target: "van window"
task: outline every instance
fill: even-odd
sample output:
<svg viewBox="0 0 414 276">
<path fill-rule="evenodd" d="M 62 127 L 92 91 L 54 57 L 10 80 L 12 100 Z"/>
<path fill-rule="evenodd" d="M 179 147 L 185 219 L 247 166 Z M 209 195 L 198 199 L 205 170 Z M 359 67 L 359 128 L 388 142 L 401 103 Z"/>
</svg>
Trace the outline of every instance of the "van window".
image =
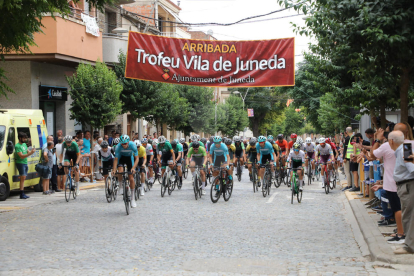
<svg viewBox="0 0 414 276">
<path fill-rule="evenodd" d="M 0 151 L 2 148 L 4 143 L 5 137 L 6 127 L 4 126 L 0 126 Z"/>
<path fill-rule="evenodd" d="M 27 134 L 27 137 L 28 139 L 26 143 L 28 148 L 29 147 L 31 146 L 31 140 L 30 129 L 28 128 L 17 128 L 17 132 L 19 133 L 22 132 Z"/>
<path fill-rule="evenodd" d="M 15 129 L 14 127 L 10 127 L 9 130 L 7 142 L 11 141 L 13 144 L 14 146 L 16 143 L 15 139 L 16 141 Z"/>
</svg>

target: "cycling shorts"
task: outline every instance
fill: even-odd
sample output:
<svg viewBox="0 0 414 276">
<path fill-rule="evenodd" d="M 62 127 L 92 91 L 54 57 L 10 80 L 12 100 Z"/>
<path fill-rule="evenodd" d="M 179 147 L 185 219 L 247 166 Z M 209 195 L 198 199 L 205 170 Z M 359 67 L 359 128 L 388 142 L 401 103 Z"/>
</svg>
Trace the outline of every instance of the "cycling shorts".
<svg viewBox="0 0 414 276">
<path fill-rule="evenodd" d="M 70 162 L 72 159 L 72 163 L 74 166 L 77 161 L 77 153 L 75 152 L 70 152 L 66 151 L 65 153 L 64 162 Z"/>
<path fill-rule="evenodd" d="M 249 164 L 253 163 L 257 163 L 257 155 L 252 154 L 249 158 L 248 161 Z"/>
<path fill-rule="evenodd" d="M 173 164 L 173 159 L 171 154 L 168 159 L 168 156 L 164 156 L 164 154 L 161 159 L 161 165 L 162 169 L 164 169 L 169 165 Z"/>
<path fill-rule="evenodd" d="M 329 159 L 330 159 L 330 155 L 320 155 L 320 162 L 323 163 L 328 163 Z"/>
<path fill-rule="evenodd" d="M 121 156 L 120 160 L 119 158 L 118 161 L 118 165 L 116 166 L 121 167 L 124 165 L 128 166 L 127 167 L 127 170 L 130 172 L 131 171 L 133 166 L 131 156 Z"/>
<path fill-rule="evenodd" d="M 301 161 L 299 162 L 292 161 L 292 168 L 295 169 L 299 167 L 302 167 L 302 162 Z"/>
<path fill-rule="evenodd" d="M 237 150 L 235 153 L 235 157 L 237 158 L 241 158 L 243 154 L 243 151 L 238 152 Z"/>
<path fill-rule="evenodd" d="M 268 155 L 262 155 L 261 160 L 261 167 L 265 167 L 264 166 L 268 161 L 269 163 L 272 162 L 272 158 L 271 154 L 266 154 Z"/>
<path fill-rule="evenodd" d="M 102 161 L 103 176 L 104 175 L 108 175 L 110 169 L 111 171 L 113 164 L 113 159 L 110 160 L 106 161 Z"/>
<path fill-rule="evenodd" d="M 225 156 L 223 155 L 221 156 L 216 156 L 214 162 L 214 166 L 219 167 L 221 167 L 222 163 L 225 163 Z"/>
<path fill-rule="evenodd" d="M 182 158 L 181 158 L 177 161 L 176 162 L 177 166 L 182 166 Z"/>
<path fill-rule="evenodd" d="M 315 152 L 307 152 L 307 155 L 309 159 L 314 160 L 315 160 Z"/>
<path fill-rule="evenodd" d="M 201 157 L 195 158 L 197 157 L 192 157 L 191 161 L 194 161 L 196 166 L 202 166 L 204 162 L 204 157 L 199 158 Z"/>
<path fill-rule="evenodd" d="M 142 170 L 141 167 L 143 166 L 144 158 L 145 157 L 139 157 L 138 168 L 137 170 L 141 172 L 145 172 L 145 169 Z"/>
</svg>

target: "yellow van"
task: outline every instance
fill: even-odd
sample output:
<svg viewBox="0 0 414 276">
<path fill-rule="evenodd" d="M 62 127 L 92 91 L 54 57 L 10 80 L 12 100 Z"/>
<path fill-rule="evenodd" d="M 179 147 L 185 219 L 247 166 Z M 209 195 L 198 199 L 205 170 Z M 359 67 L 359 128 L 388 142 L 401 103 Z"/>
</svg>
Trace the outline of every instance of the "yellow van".
<svg viewBox="0 0 414 276">
<path fill-rule="evenodd" d="M 6 200 L 11 190 L 19 189 L 20 183 L 20 179 L 18 171 L 15 164 L 15 160 L 14 147 L 18 141 L 18 132 L 25 132 L 29 139 L 27 144 L 28 148 L 32 147 L 36 147 L 36 153 L 28 157 L 28 174 L 25 181 L 24 187 L 34 186 L 36 191 L 43 191 L 40 182 L 40 176 L 35 170 L 35 166 L 39 161 L 42 148 L 46 142 L 47 130 L 44 118 L 41 110 L 21 109 L 0 109 L 0 201 Z"/>
</svg>

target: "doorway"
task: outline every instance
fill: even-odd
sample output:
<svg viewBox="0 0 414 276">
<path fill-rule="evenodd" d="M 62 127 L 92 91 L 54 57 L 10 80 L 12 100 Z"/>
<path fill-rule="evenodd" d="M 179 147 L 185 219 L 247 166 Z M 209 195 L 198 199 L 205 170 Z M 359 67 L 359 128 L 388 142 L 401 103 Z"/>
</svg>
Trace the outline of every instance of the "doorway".
<svg viewBox="0 0 414 276">
<path fill-rule="evenodd" d="M 40 108 L 43 112 L 43 115 L 46 123 L 48 135 L 54 135 L 56 132 L 56 106 L 55 102 L 50 102 L 40 102 Z"/>
</svg>

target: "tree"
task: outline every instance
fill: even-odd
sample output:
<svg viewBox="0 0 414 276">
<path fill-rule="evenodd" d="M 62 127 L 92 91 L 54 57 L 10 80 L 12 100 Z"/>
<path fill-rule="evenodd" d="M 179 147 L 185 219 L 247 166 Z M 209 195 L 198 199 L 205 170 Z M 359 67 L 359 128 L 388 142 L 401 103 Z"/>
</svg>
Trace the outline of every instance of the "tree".
<svg viewBox="0 0 414 276">
<path fill-rule="evenodd" d="M 217 131 L 219 131 L 224 135 L 229 136 L 227 137 L 232 137 L 236 135 L 246 127 L 248 126 L 247 112 L 243 108 L 243 104 L 241 98 L 236 96 L 231 95 L 231 96 L 225 100 L 227 101 L 223 104 L 219 104 L 217 108 Z"/>
<path fill-rule="evenodd" d="M 284 133 L 285 137 L 289 137 L 291 133 L 295 133 L 299 135 L 304 134 L 300 132 L 305 125 L 305 123 L 304 116 L 302 112 L 297 112 L 293 106 L 289 106 L 291 107 L 286 108 L 285 113 L 286 118 L 284 123 L 285 125 Z"/>
<path fill-rule="evenodd" d="M 341 129 L 345 129 L 350 123 L 350 118 L 343 116 L 347 109 L 346 107 L 335 106 L 332 104 L 334 101 L 334 94 L 328 93 L 321 98 L 320 103 L 320 108 L 318 114 L 318 120 L 321 127 L 321 132 L 325 134 L 325 135 L 329 135 L 339 133 Z"/>
<path fill-rule="evenodd" d="M 117 115 L 121 114 L 121 103 L 119 99 L 122 90 L 122 86 L 118 81 L 114 72 L 107 67 L 104 63 L 98 60 L 95 66 L 84 64 L 80 64 L 77 69 L 75 74 L 71 77 L 66 77 L 70 88 L 69 93 L 72 99 L 70 111 L 71 112 L 70 119 L 75 120 L 83 125 L 89 125 L 91 129 L 102 128 L 106 125 L 114 121 Z"/>
<path fill-rule="evenodd" d="M 185 125 L 183 125 L 176 130 L 183 131 L 185 135 L 189 135 L 191 131 L 192 132 L 201 132 L 214 133 L 215 131 L 213 121 L 214 123 L 214 105 L 213 98 L 214 94 L 211 88 L 202 87 L 194 86 L 180 85 L 176 85 L 179 93 L 181 97 L 186 99 L 188 104 L 188 119 Z"/>
<path fill-rule="evenodd" d="M 4 55 L 11 52 L 22 53 L 30 53 L 30 46 L 34 46 L 36 45 L 33 34 L 35 33 L 42 32 L 42 20 L 45 15 L 50 15 L 54 18 L 54 13 L 59 13 L 66 17 L 70 12 L 70 9 L 67 0 L 52 0 L 44 1 L 22 0 L 2 0 L 0 4 L 0 58 L 4 60 Z M 4 70 L 0 69 L 0 95 L 6 95 L 6 92 L 13 92 L 1 79 L 5 79 Z M 113 3 L 113 0 L 86 0 L 92 5 L 100 9 L 107 3 Z M 74 2 L 78 2 L 80 0 L 74 0 Z"/>
</svg>

